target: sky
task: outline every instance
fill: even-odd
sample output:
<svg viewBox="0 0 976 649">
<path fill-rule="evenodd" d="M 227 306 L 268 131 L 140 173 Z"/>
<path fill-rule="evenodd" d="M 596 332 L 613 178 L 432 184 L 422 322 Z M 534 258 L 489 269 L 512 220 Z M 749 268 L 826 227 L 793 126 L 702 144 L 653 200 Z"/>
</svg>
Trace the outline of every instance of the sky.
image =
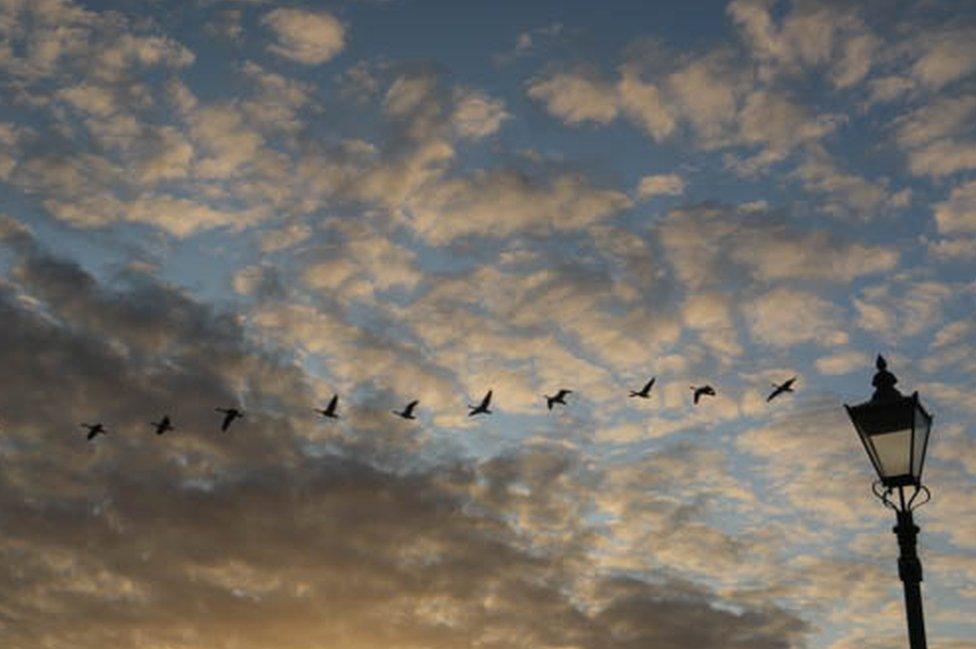
<svg viewBox="0 0 976 649">
<path fill-rule="evenodd" d="M 495 1 L 0 0 L 0 638 L 8 649 L 119 647 L 141 649 L 646 649 L 901 649 L 906 642 L 892 515 L 871 494 L 872 470 L 841 405 L 868 399 L 875 355 L 883 352 L 906 394 L 917 390 L 936 420 L 924 477 L 934 496 L 917 514 L 930 648 L 976 647 L 976 323 L 976 3 L 944 1 L 787 2 Z M 466 416 L 488 388 L 495 391 L 492 416 Z M 336 392 L 341 419 L 326 422 L 313 413 Z M 765 402 L 771 385 L 793 376 L 797 392 Z M 214 407 L 247 411 L 225 434 Z M 398 420 L 390 411 L 419 398 L 417 421 Z M 567 403 L 548 412 L 542 395 L 571 388 Z M 689 386 L 707 383 L 718 392 L 694 407 Z M 167 413 L 177 429 L 157 437 L 148 423 Z M 109 431 L 89 443 L 79 423 L 97 421 Z M 647 401 L 626 396 L 654 375 L 658 379 Z"/>
</svg>

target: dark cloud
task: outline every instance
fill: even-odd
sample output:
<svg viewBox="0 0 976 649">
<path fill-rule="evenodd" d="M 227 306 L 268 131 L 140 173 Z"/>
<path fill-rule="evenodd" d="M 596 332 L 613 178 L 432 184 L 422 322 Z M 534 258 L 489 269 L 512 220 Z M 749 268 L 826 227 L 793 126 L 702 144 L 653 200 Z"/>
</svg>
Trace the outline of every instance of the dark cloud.
<svg viewBox="0 0 976 649">
<path fill-rule="evenodd" d="M 11 281 L 0 286 L 0 412 L 4 434 L 0 449 L 0 555 L 0 635 L 11 648 L 133 646 L 212 647 L 399 646 L 404 647 L 513 646 L 786 648 L 805 627 L 782 610 L 722 610 L 708 592 L 686 585 L 611 578 L 586 569 L 592 533 L 586 521 L 586 495 L 600 478 L 586 469 L 578 451 L 538 443 L 479 464 L 447 458 L 430 468 L 394 471 L 372 463 L 368 445 L 315 444 L 314 422 L 306 423 L 307 379 L 294 366 L 250 344 L 241 324 L 145 274 L 131 272 L 105 285 L 73 263 L 50 256 L 19 231 Z M 219 434 L 211 407 L 239 399 L 249 408 L 249 416 L 227 435 Z M 179 429 L 160 440 L 146 423 L 163 410 L 170 410 Z M 110 434 L 89 444 L 76 426 L 81 419 L 104 419 Z M 565 539 L 536 542 L 557 529 Z M 404 455 L 423 451 L 401 446 Z"/>
</svg>

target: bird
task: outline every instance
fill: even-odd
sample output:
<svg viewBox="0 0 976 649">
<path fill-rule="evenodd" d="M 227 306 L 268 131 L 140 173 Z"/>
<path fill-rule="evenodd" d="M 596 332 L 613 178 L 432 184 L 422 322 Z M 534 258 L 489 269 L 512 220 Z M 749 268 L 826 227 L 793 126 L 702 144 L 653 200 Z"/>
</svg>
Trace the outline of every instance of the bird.
<svg viewBox="0 0 976 649">
<path fill-rule="evenodd" d="M 631 391 L 629 395 L 631 397 L 649 398 L 650 392 L 656 380 L 656 377 L 653 377 L 645 384 L 641 390 L 637 391 Z"/>
<path fill-rule="evenodd" d="M 694 395 L 693 400 L 695 405 L 698 405 L 699 401 L 702 396 L 716 396 L 716 391 L 711 385 L 705 385 L 700 387 L 692 386 L 691 385 L 691 389 L 694 390 Z"/>
<path fill-rule="evenodd" d="M 573 390 L 561 389 L 553 396 L 543 395 L 546 400 L 548 410 L 552 411 L 554 404 L 562 404 L 566 406 L 565 397 L 573 392 L 571 391 Z"/>
<path fill-rule="evenodd" d="M 98 435 L 107 433 L 102 423 L 89 424 L 85 423 L 81 423 L 80 426 L 88 429 L 87 440 L 90 441 L 94 439 Z"/>
<path fill-rule="evenodd" d="M 164 415 L 160 421 L 156 422 L 150 422 L 151 426 L 155 427 L 155 431 L 157 435 L 162 435 L 169 431 L 175 430 L 168 415 Z"/>
<path fill-rule="evenodd" d="M 338 403 L 338 394 L 334 394 L 325 409 L 315 409 L 315 412 L 317 412 L 326 418 L 338 419 L 339 417 L 336 411 Z"/>
<path fill-rule="evenodd" d="M 416 416 L 413 414 L 414 410 L 419 403 L 419 400 L 414 400 L 407 404 L 402 411 L 398 411 L 394 410 L 393 413 L 399 416 L 404 419 L 416 419 Z"/>
<path fill-rule="evenodd" d="M 474 416 L 480 414 L 491 414 L 489 407 L 492 396 L 492 390 L 490 389 L 486 394 L 478 406 L 468 405 L 470 411 L 469 416 Z"/>
<path fill-rule="evenodd" d="M 798 378 L 794 376 L 781 384 L 772 384 L 774 389 L 767 398 L 767 402 L 771 402 L 775 398 L 783 393 L 794 392 L 792 385 Z"/>
<path fill-rule="evenodd" d="M 221 431 L 226 432 L 233 421 L 238 418 L 242 418 L 246 415 L 241 411 L 235 408 L 230 408 L 226 409 L 220 408 L 215 408 L 216 413 L 217 411 L 225 414 L 221 427 Z"/>
</svg>

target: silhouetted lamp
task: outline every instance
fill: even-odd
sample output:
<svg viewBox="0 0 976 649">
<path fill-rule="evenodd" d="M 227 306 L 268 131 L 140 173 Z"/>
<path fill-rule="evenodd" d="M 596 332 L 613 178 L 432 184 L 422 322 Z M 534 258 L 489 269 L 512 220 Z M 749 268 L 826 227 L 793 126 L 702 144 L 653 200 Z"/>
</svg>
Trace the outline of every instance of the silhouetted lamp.
<svg viewBox="0 0 976 649">
<path fill-rule="evenodd" d="M 910 645 L 911 649 L 927 649 L 921 595 L 922 567 L 916 551 L 918 528 L 914 523 L 912 512 L 930 499 L 930 491 L 920 482 L 933 418 L 920 403 L 917 391 L 909 397 L 903 395 L 894 387 L 898 379 L 888 370 L 886 360 L 880 354 L 877 359 L 877 372 L 872 381 L 875 391 L 870 401 L 857 405 L 845 407 L 879 477 L 872 487 L 874 494 L 889 508 L 896 512 L 897 524 L 892 530 L 897 535 L 900 551 L 898 562 L 900 579 L 903 583 Z"/>
<path fill-rule="evenodd" d="M 879 355 L 877 361 L 878 371 L 873 380 L 875 392 L 870 401 L 854 406 L 845 406 L 853 424 L 884 487 L 919 486 L 932 422 L 932 418 L 919 401 L 917 392 L 910 396 L 904 396 L 894 387 L 898 380 L 888 371 L 885 359 Z"/>
</svg>

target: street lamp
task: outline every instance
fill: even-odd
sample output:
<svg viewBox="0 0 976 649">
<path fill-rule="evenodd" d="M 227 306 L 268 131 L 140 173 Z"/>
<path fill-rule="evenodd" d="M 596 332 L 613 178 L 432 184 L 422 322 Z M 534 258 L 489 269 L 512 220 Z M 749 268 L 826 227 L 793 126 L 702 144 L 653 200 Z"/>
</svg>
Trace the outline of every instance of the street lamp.
<svg viewBox="0 0 976 649">
<path fill-rule="evenodd" d="M 878 370 L 872 381 L 875 391 L 870 400 L 857 406 L 844 405 L 879 478 L 872 486 L 873 493 L 889 508 L 896 512 L 897 524 L 893 529 L 900 547 L 899 578 L 903 581 L 910 649 L 926 649 L 926 642 L 920 585 L 922 578 L 922 567 L 916 552 L 918 527 L 914 524 L 912 512 L 930 499 L 930 491 L 920 482 L 933 418 L 920 403 L 917 391 L 909 397 L 902 394 L 894 387 L 898 380 L 887 368 L 886 360 L 879 354 L 876 365 Z M 893 497 L 897 489 L 897 500 Z"/>
</svg>

